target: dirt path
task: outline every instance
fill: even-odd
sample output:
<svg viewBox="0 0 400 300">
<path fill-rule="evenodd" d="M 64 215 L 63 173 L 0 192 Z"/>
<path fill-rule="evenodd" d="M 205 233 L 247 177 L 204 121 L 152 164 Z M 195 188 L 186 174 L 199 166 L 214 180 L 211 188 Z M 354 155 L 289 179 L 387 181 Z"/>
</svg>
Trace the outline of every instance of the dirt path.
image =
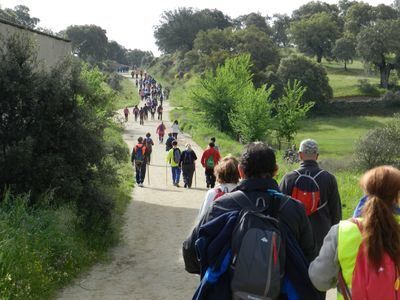
<svg viewBox="0 0 400 300">
<path fill-rule="evenodd" d="M 198 277 L 185 272 L 181 255 L 181 244 L 195 223 L 198 211 L 206 193 L 205 178 L 201 165 L 197 162 L 197 188 L 187 189 L 173 187 L 171 179 L 171 171 L 169 167 L 166 186 L 165 145 L 158 145 L 155 131 L 159 121 L 146 121 L 144 127 L 135 122 L 130 114 L 130 119 L 127 124 L 124 133 L 124 139 L 131 149 L 139 136 L 144 136 L 146 132 L 150 132 L 155 143 L 152 156 L 152 164 L 161 166 L 150 166 L 150 184 L 145 179 L 144 188 L 136 187 L 133 192 L 133 200 L 129 205 L 125 214 L 126 224 L 123 229 L 123 239 L 121 244 L 112 250 L 112 262 L 94 266 L 91 271 L 80 278 L 71 286 L 63 290 L 59 295 L 59 299 L 141 299 L 149 300 L 162 299 L 190 299 L 198 283 Z M 202 151 L 189 137 L 179 134 L 177 139 L 181 148 L 188 142 L 192 144 L 197 156 L 201 155 Z M 169 130 L 171 124 L 168 120 L 168 100 L 165 104 L 164 122 Z"/>
</svg>

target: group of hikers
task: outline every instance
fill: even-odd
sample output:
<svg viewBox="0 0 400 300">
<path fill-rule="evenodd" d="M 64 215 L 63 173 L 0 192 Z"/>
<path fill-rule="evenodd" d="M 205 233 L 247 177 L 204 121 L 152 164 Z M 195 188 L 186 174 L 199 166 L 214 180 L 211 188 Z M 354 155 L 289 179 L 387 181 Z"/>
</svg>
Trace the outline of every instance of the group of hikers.
<svg viewBox="0 0 400 300">
<path fill-rule="evenodd" d="M 222 158 L 215 138 L 211 138 L 207 148 L 203 151 L 200 161 L 205 173 L 207 192 L 198 214 L 197 223 L 189 236 L 183 243 L 182 252 L 186 271 L 200 275 L 200 283 L 192 299 L 325 299 L 327 290 L 338 287 L 338 299 L 400 299 L 400 210 L 399 206 L 400 190 L 400 170 L 390 166 L 380 166 L 366 172 L 360 179 L 360 185 L 365 195 L 360 200 L 351 219 L 342 220 L 342 205 L 335 176 L 318 165 L 319 149 L 317 142 L 311 139 L 302 140 L 298 149 L 293 149 L 300 164 L 299 168 L 284 175 L 279 184 L 274 178 L 278 173 L 275 151 L 263 142 L 254 142 L 247 145 L 239 158 L 229 155 Z M 165 142 L 166 161 L 171 167 L 173 185 L 179 187 L 181 172 L 185 188 L 191 189 L 196 168 L 195 163 L 198 158 L 191 145 L 187 143 L 184 150 L 180 151 L 178 141 L 179 123 L 175 120 Z M 147 166 L 150 162 L 153 143 L 149 132 L 145 138 L 140 137 L 132 152 L 132 162 L 135 166 L 137 183 L 142 188 Z M 166 127 L 162 121 L 156 129 L 160 144 L 164 143 Z"/>
</svg>

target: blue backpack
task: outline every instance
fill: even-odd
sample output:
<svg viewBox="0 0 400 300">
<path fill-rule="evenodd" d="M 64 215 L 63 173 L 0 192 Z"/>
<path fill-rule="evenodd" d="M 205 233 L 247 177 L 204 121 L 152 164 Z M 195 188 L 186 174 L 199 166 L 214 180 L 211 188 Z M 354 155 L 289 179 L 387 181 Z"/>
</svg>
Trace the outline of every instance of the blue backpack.
<svg viewBox="0 0 400 300">
<path fill-rule="evenodd" d="M 142 163 L 144 160 L 143 145 L 140 147 L 137 145 L 135 148 L 135 161 L 138 163 Z"/>
</svg>

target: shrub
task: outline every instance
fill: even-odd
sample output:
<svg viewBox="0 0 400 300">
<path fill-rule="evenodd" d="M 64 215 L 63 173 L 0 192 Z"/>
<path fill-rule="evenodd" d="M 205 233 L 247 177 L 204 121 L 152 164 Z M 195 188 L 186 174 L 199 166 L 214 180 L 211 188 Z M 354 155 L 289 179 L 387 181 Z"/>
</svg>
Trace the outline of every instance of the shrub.
<svg viewBox="0 0 400 300">
<path fill-rule="evenodd" d="M 375 97 L 380 95 L 378 88 L 370 83 L 369 80 L 365 79 L 360 79 L 359 78 L 358 83 L 359 81 L 358 88 L 362 94 Z"/>
<path fill-rule="evenodd" d="M 122 77 L 118 74 L 114 72 L 108 75 L 107 82 L 110 87 L 114 90 L 117 91 L 121 91 L 122 89 L 121 80 L 122 82 Z"/>
<path fill-rule="evenodd" d="M 400 115 L 396 115 L 394 121 L 387 125 L 381 128 L 372 129 L 356 143 L 356 147 L 355 154 L 357 165 L 363 169 L 367 169 L 382 165 L 392 165 L 400 168 Z"/>
</svg>

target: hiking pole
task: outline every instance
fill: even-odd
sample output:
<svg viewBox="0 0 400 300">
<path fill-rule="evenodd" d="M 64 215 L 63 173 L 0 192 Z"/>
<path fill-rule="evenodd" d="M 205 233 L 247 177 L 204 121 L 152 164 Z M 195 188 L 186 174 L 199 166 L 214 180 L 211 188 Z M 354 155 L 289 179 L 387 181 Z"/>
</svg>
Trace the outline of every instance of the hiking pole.
<svg viewBox="0 0 400 300">
<path fill-rule="evenodd" d="M 150 185 L 150 171 L 149 173 L 150 167 L 149 169 L 150 164 L 148 162 L 147 166 L 147 170 L 148 176 L 147 175 L 148 181 L 148 185 Z"/>
<path fill-rule="evenodd" d="M 195 168 L 195 173 L 194 171 L 195 177 L 195 186 L 197 189 L 197 179 L 196 166 Z"/>
<path fill-rule="evenodd" d="M 166 185 L 167 187 L 167 181 L 168 173 L 167 166 L 167 162 L 165 165 L 166 175 L 165 179 Z"/>
</svg>

